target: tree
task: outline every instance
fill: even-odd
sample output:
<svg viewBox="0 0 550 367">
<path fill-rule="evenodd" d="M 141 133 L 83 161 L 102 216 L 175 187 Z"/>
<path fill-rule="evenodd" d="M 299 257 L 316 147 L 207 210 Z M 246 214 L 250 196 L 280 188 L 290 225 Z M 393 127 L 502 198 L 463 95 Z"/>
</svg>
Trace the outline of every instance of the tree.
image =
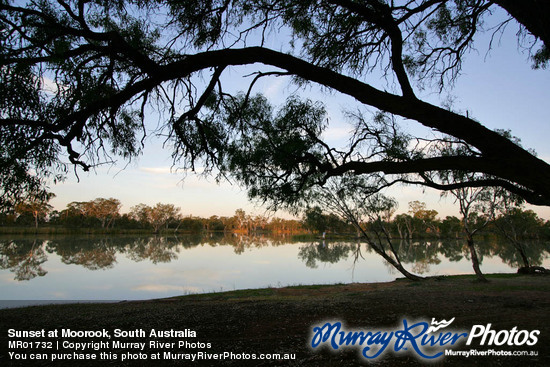
<svg viewBox="0 0 550 367">
<path fill-rule="evenodd" d="M 212 216 L 206 220 L 206 226 L 208 231 L 224 231 L 224 225 L 222 219 L 217 216 L 213 215 L 215 216 Z"/>
<path fill-rule="evenodd" d="M 377 192 L 376 186 L 354 175 L 332 179 L 324 186 L 310 193 L 305 202 L 310 203 L 316 203 L 340 218 L 351 224 L 372 249 L 387 262 L 407 278 L 413 280 L 419 280 L 423 278 L 409 272 L 403 265 L 391 237 L 389 230 L 389 221 L 397 206 L 396 201 Z"/>
<path fill-rule="evenodd" d="M 179 223 L 178 228 L 180 227 L 184 231 L 195 233 L 200 233 L 204 228 L 204 224 L 202 219 L 197 217 L 188 216 L 180 220 L 180 225 Z"/>
<path fill-rule="evenodd" d="M 302 221 L 304 227 L 309 230 L 319 233 L 323 233 L 328 231 L 337 233 L 338 232 L 349 232 L 354 229 L 347 224 L 345 220 L 331 212 L 325 215 L 319 206 L 313 206 L 313 207 L 305 209 Z"/>
<path fill-rule="evenodd" d="M 524 267 L 527 272 L 531 266 L 527 253 L 527 247 L 525 242 L 529 238 L 538 238 L 538 233 L 542 227 L 542 221 L 532 210 L 522 210 L 522 202 L 519 198 L 508 195 L 503 198 L 499 207 L 499 215 L 494 222 L 494 224 L 500 234 L 502 234 L 514 248 L 520 256 Z"/>
<path fill-rule="evenodd" d="M 36 197 L 32 197 L 31 199 L 15 204 L 15 212 L 19 215 L 30 215 L 34 218 L 35 228 L 38 228 L 39 222 L 40 220 L 44 220 L 53 208 L 48 202 L 50 200 L 55 197 L 55 194 L 50 193 L 46 196 L 46 200 L 40 200 Z"/>
<path fill-rule="evenodd" d="M 413 201 L 408 203 L 409 207 L 409 212 L 412 216 L 411 225 L 423 233 L 430 232 L 437 234 L 438 233 L 437 224 L 437 211 L 433 210 L 426 209 L 426 203 L 418 201 Z"/>
<path fill-rule="evenodd" d="M 466 235 L 466 240 L 470 255 L 473 268 L 478 280 L 485 282 L 487 281 L 480 268 L 480 260 L 476 248 L 474 239 L 477 234 L 489 224 L 494 217 L 496 204 L 502 190 L 489 187 L 480 187 L 476 188 L 466 187 L 449 191 L 453 195 L 459 204 L 459 210 L 462 217 L 462 226 L 463 230 Z"/>
<path fill-rule="evenodd" d="M 462 232 L 461 221 L 457 217 L 453 216 L 447 216 L 441 223 L 440 227 L 443 238 L 458 238 L 460 233 Z"/>
<path fill-rule="evenodd" d="M 149 214 L 149 220 L 154 229 L 155 233 L 158 233 L 161 227 L 166 226 L 173 221 L 179 221 L 181 218 L 180 212 L 180 208 L 172 204 L 167 204 L 157 203 L 151 210 Z"/>
<path fill-rule="evenodd" d="M 327 217 L 323 214 L 322 210 L 319 206 L 315 206 L 307 209 L 304 214 L 303 221 L 304 226 L 306 229 L 315 231 L 318 233 L 322 233 L 326 231 L 327 227 Z"/>
<path fill-rule="evenodd" d="M 119 212 L 122 205 L 118 199 L 112 198 L 107 199 L 103 198 L 98 198 L 88 203 L 88 215 L 98 218 L 100 220 L 102 228 L 108 228 L 113 223 L 114 219 L 120 215 Z"/>
<path fill-rule="evenodd" d="M 253 227 L 253 231 L 265 231 L 267 227 L 269 221 L 267 217 L 261 215 L 257 215 L 252 219 Z"/>
<path fill-rule="evenodd" d="M 403 239 L 405 238 L 405 229 L 406 231 L 408 240 L 412 240 L 414 232 L 413 223 L 413 218 L 408 214 L 403 213 L 398 215 L 394 217 L 394 222 L 397 228 L 399 235 L 400 238 Z"/>
<path fill-rule="evenodd" d="M 130 210 L 128 214 L 130 218 L 140 223 L 141 223 L 142 226 L 146 226 L 150 225 L 149 220 L 149 214 L 151 210 L 151 207 L 145 204 L 141 203 L 139 204 L 134 206 L 130 208 Z"/>
<path fill-rule="evenodd" d="M 234 216 L 236 225 L 237 227 L 237 231 L 242 232 L 244 232 L 242 231 L 248 232 L 248 225 L 250 217 L 243 209 L 237 209 Z"/>
<path fill-rule="evenodd" d="M 157 203 L 153 208 L 145 204 L 139 204 L 131 208 L 130 213 L 130 217 L 138 221 L 151 225 L 155 233 L 158 233 L 163 226 L 168 226 L 169 222 L 181 221 L 180 208 L 171 204 L 167 204 Z"/>
<path fill-rule="evenodd" d="M 510 13 L 510 19 L 497 19 L 500 27 L 514 21 L 523 31 L 522 44 L 533 49 L 535 66 L 545 66 L 548 61 L 548 6 L 536 0 L 526 0 L 519 4 L 506 0 L 418 0 L 396 4 L 392 1 L 315 0 L 115 1 L 34 1 L 24 6 L 4 0 L 0 5 L 0 172 L 1 204 L 6 206 L 27 194 L 41 195 L 49 181 L 61 179 L 70 163 L 86 171 L 102 161 L 112 161 L 115 155 L 129 160 L 139 154 L 146 130 L 144 120 L 151 107 L 164 112 L 158 131 L 173 145 L 175 161 L 192 170 L 197 164 L 235 178 L 249 188 L 251 196 L 279 204 L 293 205 L 308 188 L 324 184 L 329 178 L 349 174 L 378 176 L 380 188 L 404 181 L 445 190 L 492 185 L 503 187 L 538 205 L 550 205 L 550 165 L 495 131 L 469 117 L 421 100 L 415 92 L 420 88 L 442 89 L 459 75 L 462 61 L 473 46 L 475 35 L 484 31 L 483 24 L 500 7 Z M 300 84 L 311 83 L 356 99 L 360 105 L 380 111 L 368 120 L 362 112 L 352 113 L 356 125 L 346 148 L 330 146 L 321 134 L 326 128 L 326 114 L 322 105 L 293 96 L 276 112 L 262 96 L 253 96 L 255 82 L 266 77 L 286 77 Z M 256 64 L 265 66 L 249 73 L 249 88 L 241 94 L 232 93 L 223 77 L 228 70 Z M 435 182 L 429 174 L 450 168 L 486 174 L 458 183 Z M 438 133 L 425 144 L 422 136 L 411 137 L 400 128 L 401 118 L 412 120 Z M 432 147 L 447 141 L 453 136 L 453 144 L 462 148 L 460 155 L 440 155 Z M 378 88 L 365 82 L 373 71 L 382 69 L 389 85 Z M 270 40 L 283 39 L 283 45 L 266 48 Z M 291 35 L 290 47 L 286 38 L 279 34 Z"/>
<path fill-rule="evenodd" d="M 59 213 L 59 220 L 70 226 L 83 227 L 99 227 L 106 229 L 113 225 L 115 219 L 120 217 L 120 209 L 122 205 L 118 199 L 112 198 L 107 199 L 103 198 L 97 198 L 93 200 L 82 202 L 72 202 L 68 204 L 66 209 Z"/>
</svg>

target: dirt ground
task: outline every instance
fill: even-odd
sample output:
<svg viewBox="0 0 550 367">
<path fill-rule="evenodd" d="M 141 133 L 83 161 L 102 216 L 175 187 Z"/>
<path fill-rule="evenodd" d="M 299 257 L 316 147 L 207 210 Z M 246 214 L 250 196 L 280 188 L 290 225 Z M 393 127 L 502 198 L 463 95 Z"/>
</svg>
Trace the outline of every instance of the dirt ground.
<svg viewBox="0 0 550 367">
<path fill-rule="evenodd" d="M 493 277 L 488 284 L 479 283 L 468 277 L 436 278 L 421 282 L 402 280 L 386 283 L 296 287 L 238 291 L 207 295 L 196 295 L 158 300 L 109 304 L 86 304 L 45 306 L 0 310 L 0 366 L 41 365 L 47 366 L 74 365 L 82 366 L 161 365 L 194 366 L 243 365 L 266 366 L 417 366 L 421 365 L 442 366 L 550 366 L 550 277 L 541 275 L 524 275 L 509 277 Z M 202 360 L 198 362 L 175 360 L 122 362 L 118 360 L 107 360 L 88 362 L 16 361 L 9 358 L 8 351 L 8 330 L 68 329 L 77 330 L 120 329 L 195 330 L 198 337 L 186 340 L 210 343 L 209 352 L 256 353 L 290 353 L 296 355 L 296 360 Z M 533 357 L 491 356 L 478 357 L 448 356 L 429 363 L 419 358 L 410 350 L 397 353 L 385 352 L 383 356 L 369 362 L 360 355 L 361 347 L 348 347 L 333 351 L 329 347 L 310 348 L 313 326 L 321 326 L 327 321 L 340 321 L 347 329 L 376 331 L 403 328 L 403 319 L 413 321 L 449 320 L 455 317 L 452 328 L 469 332 L 474 325 L 491 323 L 492 330 L 539 330 L 538 341 L 535 346 L 475 346 L 478 351 L 492 349 L 510 351 L 518 350 L 537 351 L 538 355 Z M 454 346 L 452 350 L 468 350 L 472 348 L 463 342 Z M 167 342 L 171 338 L 158 338 Z"/>
</svg>

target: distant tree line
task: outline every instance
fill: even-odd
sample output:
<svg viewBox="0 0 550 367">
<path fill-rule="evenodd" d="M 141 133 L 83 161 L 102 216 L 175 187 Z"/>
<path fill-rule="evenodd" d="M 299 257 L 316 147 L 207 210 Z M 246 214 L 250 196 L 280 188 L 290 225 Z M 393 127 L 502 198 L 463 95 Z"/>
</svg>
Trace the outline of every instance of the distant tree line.
<svg viewBox="0 0 550 367">
<path fill-rule="evenodd" d="M 59 211 L 54 209 L 48 202 L 53 196 L 44 201 L 25 201 L 17 204 L 10 210 L 0 214 L 0 226 L 38 227 L 42 225 L 80 229 L 98 229 L 107 230 L 114 229 L 151 231 L 157 233 L 166 230 L 197 233 L 202 231 L 221 232 L 229 232 L 246 234 L 257 233 L 299 233 L 304 231 L 301 221 L 297 220 L 248 214 L 242 209 L 236 209 L 234 216 L 228 217 L 215 215 L 208 218 L 197 217 L 191 215 L 185 216 L 181 214 L 181 209 L 172 204 L 157 203 L 153 206 L 142 204 L 135 205 L 126 213 L 121 213 L 122 204 L 117 198 L 97 198 L 91 201 L 75 202 L 68 203 L 66 209 Z"/>
<path fill-rule="evenodd" d="M 172 204 L 157 203 L 153 206 L 142 204 L 135 205 L 126 213 L 121 213 L 122 203 L 116 198 L 97 198 L 90 201 L 68 203 L 66 209 L 60 211 L 56 210 L 46 201 L 26 201 L 19 203 L 10 211 L 0 214 L 0 226 L 38 227 L 39 225 L 58 226 L 69 228 L 130 229 L 145 230 L 158 233 L 162 230 L 173 230 L 196 233 L 203 231 L 243 233 L 299 233 L 308 232 L 317 235 L 351 235 L 358 234 L 355 226 L 344 218 L 315 206 L 305 211 L 301 220 L 286 219 L 248 214 L 242 209 L 237 209 L 232 217 L 214 215 L 208 218 L 181 215 L 181 209 Z M 395 214 L 394 208 L 385 219 L 388 230 L 393 238 L 407 239 L 430 238 L 460 238 L 464 236 L 464 221 L 453 215 L 440 219 L 436 210 L 428 209 L 423 201 L 411 201 L 407 213 Z M 550 222 L 539 218 L 535 212 L 515 207 L 489 221 L 483 228 L 484 233 L 497 233 L 511 242 L 516 244 L 525 239 L 550 239 Z M 487 221 L 484 216 L 473 213 L 472 223 Z M 367 229 L 375 223 L 364 223 Z M 48 201 L 55 196 L 51 194 Z"/>
<path fill-rule="evenodd" d="M 486 280 L 479 267 L 483 253 L 474 240 L 474 236 L 491 235 L 512 252 L 526 271 L 549 271 L 538 266 L 542 249 L 539 245 L 533 248 L 532 240 L 550 240 L 550 222 L 539 218 L 535 212 L 525 209 L 521 202 L 516 202 L 511 198 L 484 188 L 477 191 L 457 193 L 461 217 L 447 216 L 443 219 L 438 218 L 438 212 L 428 208 L 424 202 L 416 201 L 408 202 L 408 213 L 396 214 L 397 201 L 380 195 L 371 195 L 365 200 L 354 197 L 352 201 L 346 201 L 346 193 L 342 191 L 327 191 L 319 202 L 326 206 L 315 205 L 304 210 L 302 219 L 298 220 L 247 214 L 243 209 L 237 209 L 232 217 L 212 216 L 208 218 L 182 215 L 180 208 L 172 204 L 157 203 L 153 206 L 142 204 L 135 205 L 126 213 L 121 213 L 122 203 L 116 198 L 97 198 L 90 201 L 69 203 L 65 210 L 55 211 L 48 202 L 54 195 L 49 196 L 47 201 L 23 201 L 0 215 L 0 225 L 6 227 L 25 227 L 36 228 L 40 225 L 73 229 L 78 231 L 95 230 L 101 231 L 134 230 L 158 234 L 164 231 L 186 233 L 219 232 L 240 234 L 247 238 L 257 240 L 259 234 L 298 234 L 307 233 L 317 236 L 353 236 L 366 241 L 371 249 L 408 278 L 418 280 L 423 278 L 408 271 L 403 265 L 409 257 L 407 251 L 418 250 L 415 239 L 429 239 L 430 243 L 438 243 L 442 240 L 454 240 L 460 247 L 466 245 L 475 272 L 479 280 Z M 244 250 L 244 241 L 235 247 L 237 252 Z"/>
<path fill-rule="evenodd" d="M 393 238 L 406 239 L 410 240 L 414 239 L 427 238 L 456 239 L 464 237 L 464 225 L 462 220 L 455 216 L 450 216 L 440 219 L 436 210 L 427 209 L 425 202 L 413 201 L 409 203 L 409 209 L 407 213 L 393 215 L 386 223 Z M 537 214 L 531 210 L 525 210 L 521 208 L 513 208 L 508 212 L 489 221 L 482 231 L 488 234 L 498 234 L 511 241 L 517 241 L 523 239 L 550 239 L 550 222 L 539 218 Z M 355 226 L 334 213 L 325 213 L 318 205 L 306 210 L 302 220 L 304 228 L 317 234 L 343 234 L 356 232 Z M 474 215 L 473 222 L 486 221 L 485 217 L 478 215 Z M 363 223 L 368 227 L 375 223 Z"/>
</svg>

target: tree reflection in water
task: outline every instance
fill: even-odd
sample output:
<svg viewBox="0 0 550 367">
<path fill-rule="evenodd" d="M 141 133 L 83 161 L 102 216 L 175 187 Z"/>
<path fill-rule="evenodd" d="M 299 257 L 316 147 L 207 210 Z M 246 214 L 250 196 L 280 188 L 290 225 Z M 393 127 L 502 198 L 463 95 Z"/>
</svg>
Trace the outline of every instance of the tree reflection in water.
<svg viewBox="0 0 550 367">
<path fill-rule="evenodd" d="M 231 246 L 237 256 L 249 249 L 257 249 L 291 244 L 292 240 L 287 237 L 248 236 L 218 233 L 210 233 L 203 236 L 195 235 L 176 237 L 131 237 L 121 236 L 99 237 L 65 237 L 50 239 L 18 239 L 0 240 L 0 269 L 8 269 L 15 274 L 16 281 L 28 280 L 46 275 L 47 271 L 42 267 L 48 258 L 47 253 L 58 255 L 63 263 L 79 265 L 89 270 L 110 269 L 117 265 L 117 256 L 123 256 L 135 262 L 148 260 L 155 264 L 172 262 L 185 255 L 185 251 L 200 246 Z M 419 241 L 396 240 L 392 243 L 399 258 L 405 263 L 410 264 L 415 272 L 421 274 L 430 273 L 430 266 L 440 264 L 443 258 L 455 263 L 464 259 L 469 260 L 469 254 L 465 241 L 458 239 L 451 240 Z M 365 254 L 372 253 L 373 249 L 360 242 L 343 241 L 335 242 L 324 241 L 306 244 L 299 242 L 298 258 L 309 268 L 316 268 L 321 263 L 335 263 L 352 258 L 354 266 L 361 266 Z M 481 264 L 485 257 L 499 256 L 502 261 L 512 267 L 520 267 L 523 262 L 517 251 L 504 241 L 493 240 L 479 242 L 479 256 Z M 543 261 L 548 258 L 548 243 L 543 241 L 531 241 L 524 244 L 532 265 L 542 265 Z"/>
<path fill-rule="evenodd" d="M 48 260 L 44 247 L 44 242 L 34 238 L 34 240 L 24 240 L 0 241 L 0 268 L 5 269 L 10 269 L 15 275 L 14 279 L 19 281 L 30 280 L 38 276 L 43 276 L 47 274 L 47 271 L 43 269 L 41 265 Z"/>
<path fill-rule="evenodd" d="M 402 239 L 392 242 L 397 254 L 404 264 L 412 264 L 413 271 L 419 274 L 430 274 L 430 265 L 439 265 L 444 257 L 451 262 L 458 262 L 465 258 L 469 261 L 469 252 L 465 241 L 455 239 L 449 240 L 423 241 L 411 241 Z M 364 243 L 353 244 L 349 242 L 321 242 L 301 246 L 298 257 L 310 268 L 317 268 L 318 262 L 327 263 L 334 263 L 344 260 L 353 255 L 354 261 L 354 266 L 361 261 L 363 251 L 367 253 L 373 253 L 372 249 Z M 497 257 L 511 267 L 518 267 L 522 266 L 522 260 L 518 252 L 511 246 L 495 241 L 480 241 L 478 257 L 482 265 L 484 257 Z M 533 265 L 542 265 L 543 261 L 549 257 L 548 248 L 548 242 L 540 241 L 530 241 L 526 247 L 528 251 L 528 255 Z"/>
</svg>

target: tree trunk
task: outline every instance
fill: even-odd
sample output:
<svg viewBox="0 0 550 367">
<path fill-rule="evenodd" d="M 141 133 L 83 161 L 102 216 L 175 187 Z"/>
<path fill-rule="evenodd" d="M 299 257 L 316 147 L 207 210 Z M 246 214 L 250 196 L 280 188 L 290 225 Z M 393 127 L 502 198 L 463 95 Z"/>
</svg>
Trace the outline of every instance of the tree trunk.
<svg viewBox="0 0 550 367">
<path fill-rule="evenodd" d="M 424 278 L 411 273 L 406 270 L 402 265 L 398 258 L 397 261 L 390 256 L 383 250 L 371 242 L 371 240 L 364 234 L 370 247 L 377 253 L 381 256 L 389 263 L 408 279 L 415 281 L 423 280 Z"/>
<path fill-rule="evenodd" d="M 406 222 L 406 228 L 408 232 L 408 237 L 409 241 L 412 241 L 413 233 L 412 223 L 408 222 Z"/>
<path fill-rule="evenodd" d="M 415 281 L 423 280 L 424 278 L 416 275 L 409 272 L 404 268 L 399 260 L 397 253 L 392 248 L 394 255 L 397 259 L 394 259 L 385 252 L 384 249 L 378 246 L 374 242 L 369 236 L 367 232 L 361 227 L 356 219 L 353 219 L 352 222 L 356 228 L 362 235 L 365 239 L 368 245 L 379 255 L 389 263 L 408 279 Z M 391 247 L 391 241 L 390 244 Z"/>
<path fill-rule="evenodd" d="M 481 271 L 479 264 L 479 261 L 472 236 L 468 234 L 467 242 L 471 257 L 471 259 L 474 271 L 477 277 L 477 280 L 483 282 L 488 282 L 488 281 L 485 277 Z"/>
<path fill-rule="evenodd" d="M 397 229 L 399 234 L 399 238 L 401 239 L 405 239 L 404 238 L 402 231 L 401 226 L 400 224 L 397 224 Z"/>
<path fill-rule="evenodd" d="M 517 250 L 519 253 L 521 257 L 525 268 L 530 268 L 530 263 L 528 259 L 527 255 L 526 255 L 522 245 L 520 243 L 514 242 L 514 246 Z"/>
<path fill-rule="evenodd" d="M 529 263 L 528 259 L 523 251 L 520 251 L 520 254 L 524 263 L 524 266 L 528 268 L 530 267 L 530 263 Z"/>
<path fill-rule="evenodd" d="M 408 279 L 415 281 L 424 280 L 425 278 L 416 275 L 409 272 L 402 266 L 400 262 L 396 261 L 385 253 L 386 252 L 382 251 L 375 246 L 371 245 L 371 249 L 372 248 L 381 256 L 395 268 L 403 275 Z"/>
</svg>

